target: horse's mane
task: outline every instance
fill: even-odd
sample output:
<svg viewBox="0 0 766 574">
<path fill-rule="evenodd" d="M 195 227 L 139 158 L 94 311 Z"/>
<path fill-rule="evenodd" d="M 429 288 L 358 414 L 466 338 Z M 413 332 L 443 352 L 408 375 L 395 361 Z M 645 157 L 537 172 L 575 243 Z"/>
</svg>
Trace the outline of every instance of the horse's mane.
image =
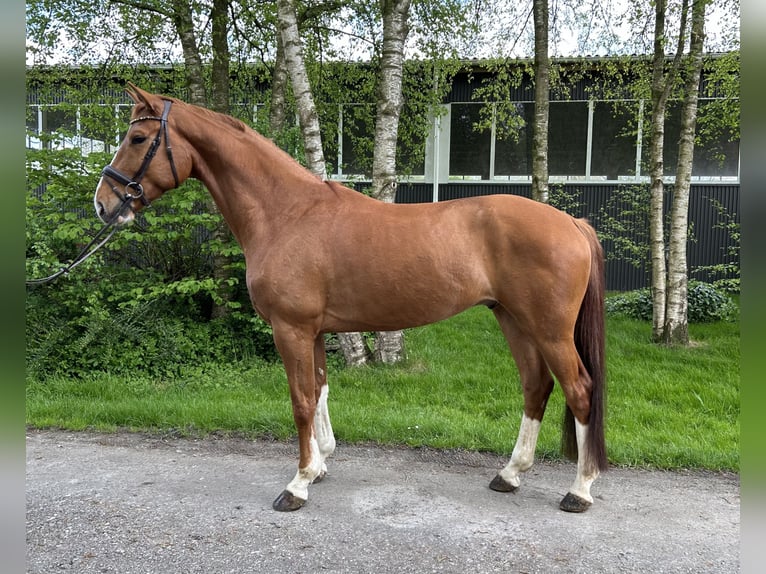
<svg viewBox="0 0 766 574">
<path fill-rule="evenodd" d="M 223 114 L 210 109 L 197 106 L 196 108 L 204 115 L 207 115 L 225 123 L 238 130 L 244 132 L 248 131 L 249 127 L 242 121 L 229 115 Z"/>
<path fill-rule="evenodd" d="M 199 106 L 190 106 L 194 112 L 233 128 L 243 134 L 251 136 L 255 138 L 259 141 L 261 145 L 265 146 L 264 151 L 267 149 L 277 156 L 290 163 L 294 164 L 299 169 L 298 171 L 313 179 L 315 175 L 288 153 L 277 145 L 271 140 L 241 120 L 225 114 Z M 188 103 L 178 99 L 177 98 L 166 98 L 183 105 L 189 105 Z"/>
</svg>

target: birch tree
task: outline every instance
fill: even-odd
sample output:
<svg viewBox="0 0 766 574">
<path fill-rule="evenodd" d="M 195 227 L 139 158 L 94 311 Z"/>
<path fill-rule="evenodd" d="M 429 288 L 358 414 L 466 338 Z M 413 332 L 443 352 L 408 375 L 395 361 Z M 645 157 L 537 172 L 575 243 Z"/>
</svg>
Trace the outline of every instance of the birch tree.
<svg viewBox="0 0 766 574">
<path fill-rule="evenodd" d="M 269 126 L 271 137 L 274 138 L 283 131 L 285 125 L 286 111 L 286 97 L 287 85 L 289 80 L 288 73 L 285 61 L 284 50 L 281 34 L 276 34 L 276 52 L 273 67 L 270 104 L 269 113 Z"/>
<path fill-rule="evenodd" d="M 666 311 L 662 334 L 662 342 L 669 344 L 689 344 L 687 309 L 688 273 L 686 246 L 687 242 L 689 198 L 695 141 L 695 133 L 702 62 L 702 56 L 705 33 L 705 9 L 709 0 L 692 0 L 689 56 L 685 70 L 684 98 L 681 115 L 681 128 L 676 175 L 670 221 Z"/>
<path fill-rule="evenodd" d="M 372 177 L 372 196 L 393 204 L 397 185 L 396 158 L 399 119 L 402 105 L 402 84 L 405 42 L 409 31 L 408 19 L 411 0 L 381 0 L 380 4 L 383 23 L 383 42 L 379 74 Z M 375 334 L 374 353 L 375 360 L 385 363 L 395 363 L 401 361 L 405 355 L 403 331 L 379 332 Z"/>
<path fill-rule="evenodd" d="M 655 341 L 661 340 L 665 322 L 667 269 L 665 255 L 664 208 L 664 129 L 667 112 L 667 103 L 678 74 L 684 45 L 684 33 L 688 11 L 688 0 L 682 0 L 681 17 L 677 46 L 674 59 L 666 72 L 666 47 L 667 41 L 666 20 L 668 0 L 655 0 L 654 49 L 652 67 L 651 94 L 652 107 L 650 125 L 650 205 L 649 222 L 652 297 L 653 305 L 652 336 Z"/>
<path fill-rule="evenodd" d="M 532 157 L 532 198 L 543 203 L 548 203 L 548 132 L 549 110 L 550 80 L 550 60 L 548 52 L 548 23 L 549 17 L 548 0 L 533 0 L 534 38 L 534 87 L 535 94 Z"/>
<path fill-rule="evenodd" d="M 291 0 L 278 0 L 278 21 L 284 53 L 285 66 L 290 78 L 297 109 L 303 141 L 307 167 L 318 177 L 323 180 L 327 178 L 319 121 L 303 56 L 303 51 L 295 7 Z M 358 333 L 338 333 L 339 342 L 347 365 L 358 366 L 367 363 L 369 354 L 362 335 Z"/>
<path fill-rule="evenodd" d="M 290 0 L 277 0 L 278 14 L 278 24 L 281 36 L 284 53 L 285 63 L 290 79 L 296 104 L 300 127 L 303 138 L 306 167 L 323 181 L 327 176 L 318 116 L 303 56 L 303 50 L 294 3 Z"/>
<path fill-rule="evenodd" d="M 195 26 L 195 5 L 189 0 L 171 0 L 167 2 L 145 3 L 134 0 L 113 0 L 117 4 L 122 4 L 138 10 L 152 12 L 164 16 L 174 27 L 182 49 L 186 82 L 188 93 L 187 99 L 190 103 L 203 107 L 208 107 L 222 113 L 229 113 L 230 55 L 228 41 L 229 19 L 229 0 L 213 0 L 210 10 L 212 63 L 211 70 L 211 91 L 209 100 L 205 79 L 205 65 L 202 58 L 199 38 Z M 228 303 L 231 299 L 230 271 L 231 259 L 219 252 L 212 252 L 212 273 L 218 287 L 217 292 L 218 299 L 212 303 L 211 315 L 214 319 L 228 314 Z M 214 246 L 232 242 L 233 238 L 214 201 L 208 194 L 204 201 L 208 212 L 214 215 L 217 222 L 211 231 L 214 239 Z"/>
<path fill-rule="evenodd" d="M 229 25 L 228 0 L 213 0 L 211 11 L 211 45 L 212 49 L 211 92 L 211 109 L 227 115 L 230 111 L 229 95 L 230 91 L 230 53 L 228 39 Z M 230 279 L 231 275 L 229 270 L 232 262 L 231 258 L 226 256 L 219 251 L 214 251 L 212 255 L 213 259 L 213 276 L 219 286 L 218 291 L 221 303 L 214 302 L 211 312 L 213 318 L 225 316 L 228 312 L 227 304 L 232 298 Z M 208 211 L 216 216 L 217 223 L 212 230 L 214 245 L 219 245 L 234 242 L 233 237 L 229 228 L 212 198 L 209 194 L 205 201 Z"/>
</svg>

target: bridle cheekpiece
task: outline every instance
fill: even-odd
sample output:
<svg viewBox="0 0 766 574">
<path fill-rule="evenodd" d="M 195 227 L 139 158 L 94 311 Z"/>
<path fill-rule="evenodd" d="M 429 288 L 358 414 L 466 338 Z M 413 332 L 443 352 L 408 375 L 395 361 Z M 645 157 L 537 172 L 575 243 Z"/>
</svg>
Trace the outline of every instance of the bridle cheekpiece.
<svg viewBox="0 0 766 574">
<path fill-rule="evenodd" d="M 175 183 L 175 188 L 179 186 L 178 174 L 173 159 L 168 130 L 167 120 L 172 103 L 170 100 L 164 100 L 164 109 L 161 117 L 155 116 L 141 116 L 130 120 L 130 125 L 142 121 L 151 120 L 160 121 L 160 127 L 146 154 L 140 167 L 132 179 L 110 165 L 106 166 L 102 171 L 102 176 L 124 186 L 125 193 L 123 195 L 114 184 L 110 189 L 123 203 L 128 203 L 135 199 L 139 199 L 145 207 L 151 203 L 146 199 L 143 188 L 140 183 L 144 176 L 160 145 L 163 134 L 165 138 L 167 156 L 171 167 Z"/>
</svg>

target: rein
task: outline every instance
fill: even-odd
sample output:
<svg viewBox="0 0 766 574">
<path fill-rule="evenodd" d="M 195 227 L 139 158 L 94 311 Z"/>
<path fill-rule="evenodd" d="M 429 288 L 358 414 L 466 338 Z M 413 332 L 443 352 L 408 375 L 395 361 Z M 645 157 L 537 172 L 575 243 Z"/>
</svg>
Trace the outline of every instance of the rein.
<svg viewBox="0 0 766 574">
<path fill-rule="evenodd" d="M 115 224 L 117 220 L 122 214 L 123 210 L 133 201 L 134 197 L 128 195 L 123 201 L 119 208 L 106 224 L 100 229 L 89 243 L 80 252 L 71 262 L 52 275 L 38 279 L 26 280 L 26 286 L 43 284 L 52 281 L 62 275 L 67 273 L 76 267 L 88 258 L 106 243 L 119 228 Z M 99 242 L 99 239 L 108 231 L 110 232 Z"/>
<path fill-rule="evenodd" d="M 143 116 L 132 119 L 129 124 L 147 120 L 160 121 L 160 127 L 138 170 L 132 179 L 110 165 L 106 166 L 102 171 L 102 177 L 115 182 L 124 186 L 125 192 L 121 193 L 115 185 L 110 185 L 110 189 L 122 202 L 117 210 L 109 220 L 80 253 L 67 265 L 55 273 L 47 277 L 39 279 L 27 280 L 25 285 L 35 285 L 49 282 L 70 271 L 88 258 L 106 243 L 118 229 L 115 224 L 124 211 L 126 207 L 130 208 L 132 201 L 136 199 L 140 200 L 145 207 L 151 203 L 145 197 L 143 188 L 140 183 L 146 172 L 160 145 L 163 134 L 165 139 L 167 156 L 170 164 L 176 187 L 180 186 L 170 144 L 167 120 L 172 103 L 170 100 L 164 100 L 164 109 L 161 117 L 153 116 Z M 109 232 L 103 239 L 99 240 L 108 230 Z"/>
</svg>

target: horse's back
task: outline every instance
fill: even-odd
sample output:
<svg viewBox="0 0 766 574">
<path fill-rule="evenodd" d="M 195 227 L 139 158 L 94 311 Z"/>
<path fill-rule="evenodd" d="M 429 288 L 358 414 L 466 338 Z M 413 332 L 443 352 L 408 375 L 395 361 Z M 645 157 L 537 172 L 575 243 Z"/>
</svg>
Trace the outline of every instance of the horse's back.
<svg viewBox="0 0 766 574">
<path fill-rule="evenodd" d="M 589 256 L 587 242 L 570 216 L 553 208 L 519 196 L 497 195 L 461 199 L 430 204 L 387 204 L 358 195 L 340 196 L 343 200 L 307 216 L 302 225 L 279 245 L 278 271 L 291 280 L 280 285 L 280 301 L 311 300 L 317 313 L 324 315 L 324 330 L 392 330 L 437 321 L 479 304 L 500 304 L 510 309 L 527 304 L 545 305 L 543 301 L 535 302 L 541 294 L 561 293 L 566 299 L 583 290 L 587 282 Z"/>
</svg>

